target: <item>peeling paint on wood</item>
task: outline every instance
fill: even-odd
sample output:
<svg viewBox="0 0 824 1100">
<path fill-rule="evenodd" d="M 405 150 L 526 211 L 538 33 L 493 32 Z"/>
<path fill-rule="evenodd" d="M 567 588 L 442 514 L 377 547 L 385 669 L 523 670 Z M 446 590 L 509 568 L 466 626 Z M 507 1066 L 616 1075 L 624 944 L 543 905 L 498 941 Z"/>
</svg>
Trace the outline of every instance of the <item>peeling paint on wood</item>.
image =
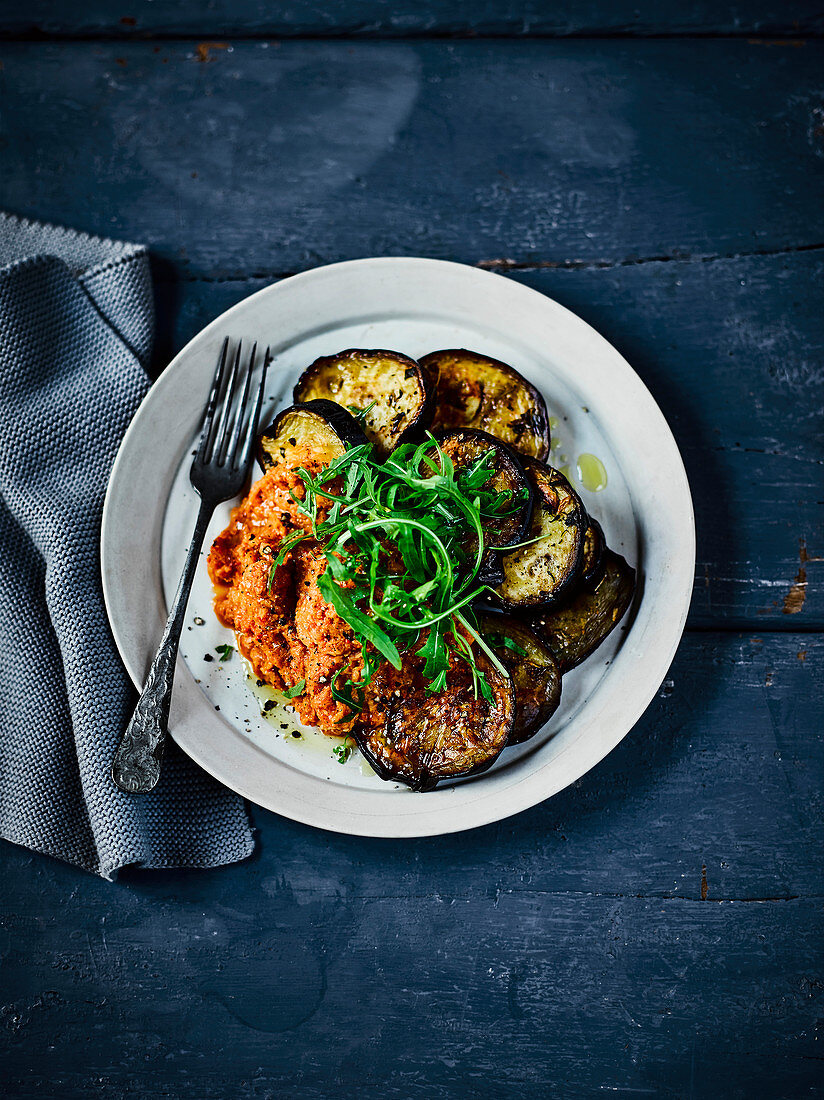
<svg viewBox="0 0 824 1100">
<path fill-rule="evenodd" d="M 824 560 L 820 557 L 810 557 L 807 551 L 806 542 L 803 538 L 799 540 L 800 545 L 799 556 L 800 562 L 795 581 L 785 597 L 783 605 L 783 613 L 786 615 L 799 613 L 803 609 L 807 593 L 807 562 Z"/>
<path fill-rule="evenodd" d="M 215 50 L 221 51 L 230 49 L 228 42 L 203 41 L 196 44 L 196 57 L 199 62 L 204 63 L 213 60 L 211 52 Z"/>
</svg>

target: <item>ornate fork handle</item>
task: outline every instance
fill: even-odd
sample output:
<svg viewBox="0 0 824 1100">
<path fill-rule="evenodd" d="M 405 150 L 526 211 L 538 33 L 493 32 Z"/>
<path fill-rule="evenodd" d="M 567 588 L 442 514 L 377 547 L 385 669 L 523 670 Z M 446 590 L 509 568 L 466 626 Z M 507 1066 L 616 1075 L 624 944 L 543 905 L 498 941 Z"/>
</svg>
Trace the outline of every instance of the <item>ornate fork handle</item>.
<svg viewBox="0 0 824 1100">
<path fill-rule="evenodd" d="M 154 659 L 134 713 L 115 754 L 112 766 L 112 775 L 117 786 L 128 793 L 146 793 L 157 784 L 167 732 L 176 661 L 185 613 L 207 527 L 214 510 L 214 503 L 202 501 L 182 574 L 161 643 Z"/>
</svg>

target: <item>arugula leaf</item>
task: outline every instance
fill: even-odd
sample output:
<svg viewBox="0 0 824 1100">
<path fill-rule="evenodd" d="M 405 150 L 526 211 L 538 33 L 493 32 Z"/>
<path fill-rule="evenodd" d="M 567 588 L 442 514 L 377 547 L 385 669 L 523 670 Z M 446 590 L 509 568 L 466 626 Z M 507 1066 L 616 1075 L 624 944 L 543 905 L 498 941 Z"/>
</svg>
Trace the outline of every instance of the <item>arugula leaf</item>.
<svg viewBox="0 0 824 1100">
<path fill-rule="evenodd" d="M 363 423 L 366 417 L 375 405 L 377 401 L 373 400 L 370 404 L 363 408 L 355 405 L 349 405 L 345 407 L 351 412 L 359 423 Z"/>
<path fill-rule="evenodd" d="M 505 635 L 494 633 L 486 634 L 486 639 L 491 645 L 505 648 L 512 651 L 520 656 L 527 656 L 527 651 L 519 645 L 511 638 Z"/>
<path fill-rule="evenodd" d="M 354 684 L 348 677 L 343 690 L 337 687 L 337 681 L 339 676 L 344 675 L 341 669 L 335 675 L 331 683 L 331 693 L 334 700 L 341 703 L 355 711 L 360 711 L 362 708 L 363 689 L 358 685 Z M 350 689 L 348 693 L 344 690 L 348 687 Z M 348 717 L 341 720 L 348 721 Z"/>
<path fill-rule="evenodd" d="M 337 757 L 339 764 L 344 764 L 349 760 L 354 748 L 354 743 L 347 735 L 341 745 L 338 745 L 333 748 L 333 754 Z"/>
<path fill-rule="evenodd" d="M 298 681 L 293 687 L 286 689 L 283 693 L 287 699 L 292 699 L 302 695 L 304 693 L 306 685 L 306 681 L 305 678 Z"/>
<path fill-rule="evenodd" d="M 331 603 L 337 613 L 347 624 L 351 626 L 357 635 L 369 642 L 397 669 L 401 668 L 400 655 L 395 644 L 375 621 L 357 609 L 350 595 L 335 582 L 327 572 L 318 579 L 318 587 L 327 603 Z"/>
</svg>

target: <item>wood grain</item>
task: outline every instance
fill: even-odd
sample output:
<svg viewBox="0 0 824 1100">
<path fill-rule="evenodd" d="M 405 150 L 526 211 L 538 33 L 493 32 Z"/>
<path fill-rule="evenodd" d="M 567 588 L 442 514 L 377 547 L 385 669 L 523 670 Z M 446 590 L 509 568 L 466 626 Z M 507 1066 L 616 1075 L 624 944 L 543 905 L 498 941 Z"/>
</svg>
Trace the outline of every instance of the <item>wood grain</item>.
<svg viewBox="0 0 824 1100">
<path fill-rule="evenodd" d="M 331 836 L 257 812 L 261 849 L 253 862 L 209 873 L 127 873 L 115 887 L 7 845 L 1 850 L 0 949 L 4 979 L 0 1055 L 12 1095 L 224 1097 L 329 1096 L 447 1097 L 461 1095 L 587 1096 L 603 1089 L 670 1097 L 813 1096 L 821 1077 L 815 1022 L 820 1013 L 824 921 L 818 856 L 822 839 L 824 646 L 806 636 L 737 637 L 729 634 L 687 636 L 664 688 L 632 735 L 603 763 L 566 793 L 507 822 L 454 837 L 398 842 Z"/>
<path fill-rule="evenodd" d="M 329 1096 L 448 1099 L 457 1096 L 590 1097 L 605 1091 L 644 1096 L 792 1100 L 819 1095 L 821 1069 L 815 1034 L 816 1011 L 820 1011 L 821 901 L 745 905 L 522 895 L 457 902 L 434 896 L 405 900 L 390 896 L 363 902 L 294 896 L 286 883 L 272 882 L 267 892 L 240 903 L 164 904 L 136 893 L 111 909 L 101 903 L 98 924 L 66 943 L 64 927 L 23 928 L 31 953 L 24 961 L 15 949 L 6 968 L 19 995 L 9 1006 L 4 1076 L 14 1098 L 158 1097 L 326 1100 Z M 160 935 L 158 920 L 172 921 Z"/>
<path fill-rule="evenodd" d="M 814 4 L 602 3 L 424 0 L 418 3 L 137 0 L 131 5 L 0 2 L 0 38 L 0 66 L 0 207 L 152 245 L 159 312 L 155 370 L 220 311 L 282 275 L 353 255 L 423 254 L 483 265 L 550 295 L 591 322 L 628 358 L 660 402 L 684 454 L 699 517 L 699 561 L 689 631 L 658 695 L 632 733 L 593 772 L 553 799 L 509 820 L 467 834 L 415 841 L 370 841 L 321 833 L 255 810 L 260 846 L 251 862 L 212 872 L 125 873 L 114 887 L 10 844 L 0 846 L 0 1091 L 10 1097 L 325 1100 L 330 1096 L 387 1100 L 604 1095 L 792 1100 L 823 1095 L 820 1042 L 823 947 L 824 633 L 822 485 L 822 291 L 824 112 L 821 78 L 823 17 Z"/>
<path fill-rule="evenodd" d="M 533 36 L 608 35 L 754 35 L 799 37 L 823 33 L 824 20 L 819 6 L 809 1 L 783 4 L 775 0 L 751 0 L 746 5 L 713 3 L 708 0 L 681 0 L 677 3 L 658 0 L 564 0 L 550 4 L 537 0 L 477 0 L 470 6 L 458 0 L 344 0 L 293 0 L 287 5 L 274 5 L 264 0 L 211 0 L 207 6 L 198 0 L 132 0 L 128 5 L 114 4 L 109 0 L 91 0 L 69 7 L 51 0 L 35 0 L 23 6 L 13 0 L 4 0 L 0 7 L 1 33 L 73 36 L 224 35 L 297 36 L 301 35 L 358 36 L 473 36 L 496 35 Z"/>
<path fill-rule="evenodd" d="M 816 181 L 824 151 L 821 79 L 824 43 L 783 49 L 742 41 L 572 41 L 347 42 L 241 43 L 200 56 L 193 43 L 0 44 L 4 105 L 0 134 L 5 170 L 0 178 L 0 205 L 10 210 L 149 244 L 161 255 L 194 274 L 271 276 L 351 256 L 409 254 L 475 261 L 612 263 L 682 255 L 723 255 L 800 248 L 824 243 L 824 211 Z"/>
</svg>

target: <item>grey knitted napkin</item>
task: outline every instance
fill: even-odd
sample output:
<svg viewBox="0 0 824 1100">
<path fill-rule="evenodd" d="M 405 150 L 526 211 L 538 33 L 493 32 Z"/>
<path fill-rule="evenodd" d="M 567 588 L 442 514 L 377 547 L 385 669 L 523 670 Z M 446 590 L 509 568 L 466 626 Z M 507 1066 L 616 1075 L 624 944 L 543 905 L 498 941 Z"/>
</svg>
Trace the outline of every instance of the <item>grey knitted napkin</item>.
<svg viewBox="0 0 824 1100">
<path fill-rule="evenodd" d="M 102 595 L 99 559 L 100 522 L 107 480 L 121 438 L 149 383 L 144 370 L 153 337 L 153 309 L 147 252 L 141 247 L 104 240 L 0 214 L 0 837 L 62 859 L 109 878 L 128 863 L 148 867 L 211 867 L 243 859 L 253 851 L 252 835 L 243 801 L 206 775 L 171 743 L 168 747 L 161 781 L 150 795 L 130 796 L 117 791 L 109 775 L 112 755 L 136 699 L 111 637 Z"/>
</svg>

